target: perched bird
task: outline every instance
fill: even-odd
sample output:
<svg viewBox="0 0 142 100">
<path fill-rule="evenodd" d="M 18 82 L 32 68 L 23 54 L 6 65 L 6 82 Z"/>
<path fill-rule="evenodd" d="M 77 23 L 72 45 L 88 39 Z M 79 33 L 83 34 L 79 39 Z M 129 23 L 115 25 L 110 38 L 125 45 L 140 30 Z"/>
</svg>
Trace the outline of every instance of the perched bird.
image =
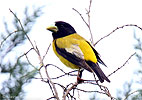
<svg viewBox="0 0 142 100">
<path fill-rule="evenodd" d="M 57 56 L 61 61 L 63 63 L 67 66 L 73 69 L 82 69 L 82 68 L 90 72 L 95 72 L 95 73 L 99 79 L 100 82 L 103 83 L 105 79 L 107 82 L 111 82 L 110 81 L 103 72 L 100 67 L 98 63 L 98 62 L 106 66 L 99 56 L 98 52 L 97 52 L 89 42 L 82 37 L 76 33 L 75 29 L 68 23 L 61 21 L 57 21 L 56 23 L 55 21 L 55 26 L 46 27 L 48 28 L 46 29 L 52 32 L 53 40 L 52 47 L 53 45 L 53 50 Z"/>
</svg>

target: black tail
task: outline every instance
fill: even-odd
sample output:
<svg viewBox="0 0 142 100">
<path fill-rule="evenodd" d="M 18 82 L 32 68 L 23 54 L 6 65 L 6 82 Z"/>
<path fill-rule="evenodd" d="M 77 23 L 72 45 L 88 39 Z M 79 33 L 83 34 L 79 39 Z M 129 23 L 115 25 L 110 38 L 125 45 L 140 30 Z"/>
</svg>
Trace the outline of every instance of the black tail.
<svg viewBox="0 0 142 100">
<path fill-rule="evenodd" d="M 94 63 L 90 61 L 87 61 L 87 63 L 92 69 L 96 74 L 102 84 L 103 83 L 105 79 L 107 82 L 111 82 L 110 81 L 103 72 L 99 66 L 98 63 Z"/>
</svg>

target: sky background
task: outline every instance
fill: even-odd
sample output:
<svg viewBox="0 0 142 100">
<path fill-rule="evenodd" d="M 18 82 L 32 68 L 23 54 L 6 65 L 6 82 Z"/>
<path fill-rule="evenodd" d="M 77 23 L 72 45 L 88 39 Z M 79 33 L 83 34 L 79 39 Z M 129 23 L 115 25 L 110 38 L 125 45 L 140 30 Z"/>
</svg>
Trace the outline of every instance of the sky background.
<svg viewBox="0 0 142 100">
<path fill-rule="evenodd" d="M 87 21 L 86 7 L 88 10 L 89 0 L 29 0 L 3 0 L 0 4 L 0 16 L 1 22 L 0 20 L 1 31 L 4 31 L 3 20 L 10 23 L 13 17 L 9 10 L 9 7 L 12 11 L 17 13 L 19 18 L 22 18 L 23 11 L 26 6 L 32 9 L 33 6 L 37 7 L 44 6 L 43 10 L 43 14 L 37 21 L 33 27 L 33 29 L 30 33 L 29 36 L 32 41 L 36 41 L 36 43 L 42 55 L 44 55 L 49 45 L 52 41 L 52 37 L 51 33 L 46 30 L 46 27 L 54 24 L 55 21 L 64 21 L 70 23 L 74 27 L 78 34 L 79 34 L 88 40 L 90 39 L 89 31 L 85 24 L 80 17 L 72 8 L 74 8 L 78 10 Z M 98 40 L 102 37 L 108 34 L 118 27 L 127 24 L 135 24 L 142 27 L 142 5 L 141 7 L 142 1 L 140 0 L 93 0 L 91 10 L 91 27 L 93 35 L 94 42 Z M 135 27 L 124 27 L 126 28 L 120 29 L 115 32 L 110 36 L 104 39 L 95 46 L 95 49 L 100 53 L 101 57 L 108 67 L 100 66 L 106 75 L 110 74 L 112 72 L 122 65 L 129 57 L 129 56 L 135 52 L 134 45 L 136 42 L 133 37 L 135 32 L 139 38 L 142 36 L 142 31 Z M 137 79 L 136 75 L 133 73 L 140 67 L 135 57 L 132 57 L 126 65 L 120 70 L 116 73 L 109 77 L 111 83 L 104 82 L 103 84 L 108 87 L 111 93 L 115 98 L 116 94 L 116 89 L 123 89 L 123 85 L 125 81 L 131 81 L 131 79 Z M 48 98 L 47 94 L 50 95 L 48 90 L 49 88 L 46 83 L 42 82 L 39 80 L 33 80 L 29 85 L 25 86 L 25 91 L 27 92 L 26 96 L 26 100 L 31 100 L 31 98 L 39 100 L 44 100 Z M 45 63 L 51 63 L 60 66 L 66 71 L 71 71 L 71 69 L 65 67 L 57 58 L 54 54 L 51 47 L 46 58 Z M 30 52 L 28 56 L 32 64 L 39 67 L 39 61 L 37 57 L 34 52 Z M 30 49 L 31 47 L 28 41 L 21 47 L 22 52 L 21 50 L 18 54 L 22 54 Z M 85 71 L 83 74 L 83 78 L 92 78 L 89 72 Z M 81 97 L 88 99 L 91 94 L 81 94 L 85 96 Z M 68 82 L 68 77 L 66 77 L 63 82 L 64 83 Z M 135 89 L 139 88 L 139 86 L 135 85 Z M 50 68 L 51 72 L 54 69 Z M 91 88 L 91 86 L 87 86 L 89 87 Z M 71 80 L 75 81 L 74 79 Z M 43 73 L 44 75 L 44 70 Z M 7 76 L 2 76 L 5 77 Z"/>
</svg>

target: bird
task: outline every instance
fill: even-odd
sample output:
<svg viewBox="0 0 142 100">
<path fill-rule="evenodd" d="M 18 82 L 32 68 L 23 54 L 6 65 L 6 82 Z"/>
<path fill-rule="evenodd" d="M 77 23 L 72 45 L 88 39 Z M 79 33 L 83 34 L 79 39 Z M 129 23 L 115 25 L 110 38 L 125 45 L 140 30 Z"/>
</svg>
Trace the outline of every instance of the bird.
<svg viewBox="0 0 142 100">
<path fill-rule="evenodd" d="M 105 79 L 105 81 L 110 82 L 110 80 L 108 78 L 101 69 L 98 63 L 102 64 L 102 65 L 106 66 L 104 62 L 101 59 L 99 54 L 94 48 L 89 41 L 88 41 L 84 38 L 78 34 L 77 33 L 73 27 L 68 23 L 63 21 L 56 21 L 54 26 L 50 26 L 46 28 L 48 31 L 52 32 L 53 41 L 52 44 L 53 50 L 56 55 L 60 60 L 60 61 L 68 67 L 72 68 L 73 69 L 84 69 L 92 73 L 95 73 L 97 76 L 100 82 L 103 83 Z"/>
</svg>

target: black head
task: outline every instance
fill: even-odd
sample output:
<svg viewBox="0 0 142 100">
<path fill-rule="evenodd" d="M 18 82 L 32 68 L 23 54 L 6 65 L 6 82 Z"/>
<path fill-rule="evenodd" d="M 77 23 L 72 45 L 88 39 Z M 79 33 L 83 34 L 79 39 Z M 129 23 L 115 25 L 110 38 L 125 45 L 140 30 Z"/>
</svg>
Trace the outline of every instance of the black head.
<svg viewBox="0 0 142 100">
<path fill-rule="evenodd" d="M 62 21 L 58 21 L 54 23 L 56 24 L 55 25 L 57 28 L 56 32 L 54 27 L 54 31 L 50 30 L 50 31 L 54 32 L 52 34 L 54 39 L 55 39 L 67 36 L 71 34 L 72 34 L 76 33 L 75 29 L 68 23 Z M 49 29 L 48 28 L 48 30 L 49 30 Z"/>
</svg>

